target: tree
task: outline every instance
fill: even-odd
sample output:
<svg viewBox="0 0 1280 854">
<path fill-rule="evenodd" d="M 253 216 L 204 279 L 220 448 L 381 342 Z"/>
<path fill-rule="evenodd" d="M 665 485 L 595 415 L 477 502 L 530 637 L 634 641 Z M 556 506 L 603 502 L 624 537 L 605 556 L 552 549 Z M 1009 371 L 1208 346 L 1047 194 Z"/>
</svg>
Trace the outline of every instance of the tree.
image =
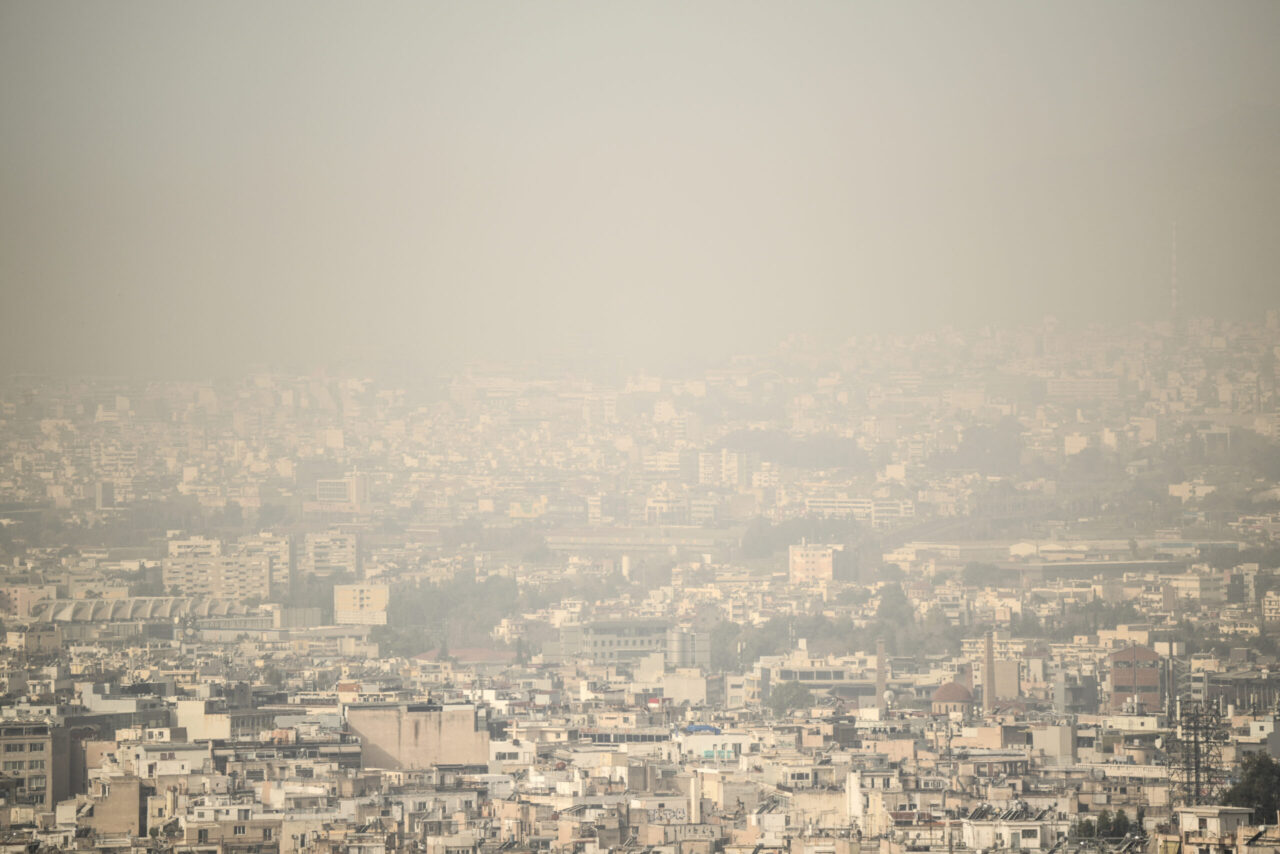
<svg viewBox="0 0 1280 854">
<path fill-rule="evenodd" d="M 1223 804 L 1252 808 L 1253 812 L 1252 820 L 1256 824 L 1274 821 L 1280 808 L 1280 764 L 1267 753 L 1254 753 L 1244 759 L 1240 780 L 1224 793 Z"/>
<path fill-rule="evenodd" d="M 1112 818 L 1111 813 L 1107 810 L 1103 810 L 1098 816 L 1096 823 L 1096 835 L 1100 838 L 1106 838 L 1113 836 Z"/>
<path fill-rule="evenodd" d="M 1112 820 L 1111 829 L 1111 836 L 1116 837 L 1123 837 L 1127 835 L 1132 828 L 1126 812 L 1120 809 L 1117 809 Z"/>
<path fill-rule="evenodd" d="M 963 583 L 968 586 L 985 587 L 991 587 L 998 586 L 1006 577 L 1006 573 L 998 567 L 990 563 L 970 562 L 963 569 L 961 575 Z"/>
<path fill-rule="evenodd" d="M 722 621 L 714 626 L 711 632 L 711 667 L 714 672 L 736 672 L 739 667 L 739 641 L 742 631 L 740 626 L 730 621 Z"/>
<path fill-rule="evenodd" d="M 226 526 L 234 528 L 239 528 L 243 526 L 244 522 L 243 510 L 238 501 L 232 500 L 228 500 L 223 511 L 223 522 Z"/>
<path fill-rule="evenodd" d="M 812 695 L 808 688 L 793 680 L 780 685 L 771 692 L 768 704 L 770 709 L 777 715 L 781 716 L 794 709 L 809 706 L 812 702 Z"/>
<path fill-rule="evenodd" d="M 876 614 L 877 621 L 906 625 L 914 623 L 914 610 L 902 589 L 901 585 L 896 583 L 890 583 L 881 587 L 880 598 Z"/>
<path fill-rule="evenodd" d="M 900 565 L 896 563 L 885 563 L 880 568 L 878 573 L 880 580 L 894 583 L 901 582 L 905 577 L 905 573 Z"/>
</svg>

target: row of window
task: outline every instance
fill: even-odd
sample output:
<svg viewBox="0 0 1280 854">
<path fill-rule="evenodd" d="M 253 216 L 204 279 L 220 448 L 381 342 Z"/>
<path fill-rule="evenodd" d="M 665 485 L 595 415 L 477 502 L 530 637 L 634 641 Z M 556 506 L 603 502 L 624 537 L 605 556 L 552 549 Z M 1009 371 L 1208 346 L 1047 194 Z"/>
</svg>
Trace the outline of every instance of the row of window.
<svg viewBox="0 0 1280 854">
<path fill-rule="evenodd" d="M 847 679 L 847 675 L 844 671 L 822 670 L 804 670 L 800 671 L 788 669 L 780 669 L 779 678 L 784 681 L 843 681 Z"/>
<path fill-rule="evenodd" d="M 3 762 L 3 770 L 7 772 L 14 771 L 20 771 L 26 768 L 37 770 L 41 770 L 45 768 L 45 760 L 30 760 L 28 763 L 21 760 L 7 760 Z"/>
<path fill-rule="evenodd" d="M 8 753 L 23 752 L 43 752 L 45 749 L 45 742 L 33 742 L 29 743 L 17 742 L 12 742 L 4 744 L 4 752 Z"/>
<path fill-rule="evenodd" d="M 197 832 L 197 844 L 206 844 L 210 842 L 208 829 L 199 829 Z M 235 836 L 246 835 L 248 828 L 244 825 L 234 825 L 232 831 Z M 262 840 L 272 840 L 274 829 L 270 827 L 264 827 L 262 830 Z"/>
</svg>

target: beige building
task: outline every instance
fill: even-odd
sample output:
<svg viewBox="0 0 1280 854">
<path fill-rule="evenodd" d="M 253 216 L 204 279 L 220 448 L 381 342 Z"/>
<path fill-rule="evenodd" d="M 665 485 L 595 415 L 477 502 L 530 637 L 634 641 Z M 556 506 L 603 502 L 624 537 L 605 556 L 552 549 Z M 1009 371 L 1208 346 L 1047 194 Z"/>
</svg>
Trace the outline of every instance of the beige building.
<svg viewBox="0 0 1280 854">
<path fill-rule="evenodd" d="M 273 729 L 275 725 L 274 713 L 247 707 L 232 707 L 223 699 L 179 699 L 174 702 L 173 717 L 178 726 L 185 729 L 191 742 L 206 741 L 214 739 L 252 740 L 260 737 L 262 733 Z"/>
<path fill-rule="evenodd" d="M 294 560 L 292 538 L 286 534 L 276 534 L 269 532 L 262 532 L 255 535 L 244 537 L 239 542 L 239 553 L 243 556 L 253 557 L 266 556 L 270 561 L 271 589 L 279 596 L 286 596 L 291 589 Z"/>
<path fill-rule="evenodd" d="M 430 703 L 409 704 L 374 704 L 349 706 L 346 711 L 348 729 L 362 741 L 362 766 L 389 769 L 421 769 L 436 765 L 487 765 L 489 758 L 489 735 L 482 712 L 473 705 L 442 706 Z"/>
<path fill-rule="evenodd" d="M 833 581 L 836 553 L 842 551 L 843 546 L 839 545 L 803 544 L 789 546 L 789 579 L 792 584 L 809 584 Z"/>
<path fill-rule="evenodd" d="M 271 594 L 271 559 L 264 555 L 253 557 L 248 555 L 228 557 L 218 556 L 166 558 L 162 564 L 162 578 L 165 589 L 178 595 L 219 597 L 243 600 L 255 597 L 263 600 Z"/>
<path fill-rule="evenodd" d="M 1264 620 L 1268 622 L 1280 622 L 1280 591 L 1270 590 L 1264 596 L 1262 602 L 1262 609 Z"/>
<path fill-rule="evenodd" d="M 355 584 L 351 585 L 334 585 L 334 620 L 337 625 L 385 625 L 387 621 L 387 611 L 389 604 L 389 587 L 385 585 L 374 585 Z"/>
<path fill-rule="evenodd" d="M 57 625 L 45 623 L 34 623 L 28 626 L 7 631 L 5 635 L 5 647 L 30 656 L 51 655 L 59 653 L 62 645 L 62 629 Z"/>
<path fill-rule="evenodd" d="M 305 535 L 297 562 L 297 570 L 300 580 L 305 581 L 309 577 L 330 578 L 344 573 L 354 579 L 363 576 L 359 539 L 357 533 L 329 532 L 310 533 Z"/>
<path fill-rule="evenodd" d="M 54 756 L 54 728 L 48 722 L 14 721 L 0 725 L 0 760 L 3 777 L 17 780 L 16 803 L 51 809 L 59 797 L 66 797 L 65 789 L 66 771 L 62 770 L 59 785 L 55 786 L 54 779 L 59 769 L 65 766 L 64 755 Z M 66 748 L 65 734 L 60 747 Z"/>
</svg>

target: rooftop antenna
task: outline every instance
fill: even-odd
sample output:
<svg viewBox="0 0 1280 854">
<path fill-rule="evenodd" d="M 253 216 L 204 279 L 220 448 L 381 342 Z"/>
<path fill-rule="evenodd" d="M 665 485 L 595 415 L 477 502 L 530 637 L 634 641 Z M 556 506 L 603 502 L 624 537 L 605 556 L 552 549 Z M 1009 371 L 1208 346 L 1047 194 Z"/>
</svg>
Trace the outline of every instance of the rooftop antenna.
<svg viewBox="0 0 1280 854">
<path fill-rule="evenodd" d="M 1172 321 L 1176 324 L 1178 316 L 1177 245 L 1177 224 L 1175 219 L 1172 230 L 1170 282 L 1171 316 Z"/>
</svg>

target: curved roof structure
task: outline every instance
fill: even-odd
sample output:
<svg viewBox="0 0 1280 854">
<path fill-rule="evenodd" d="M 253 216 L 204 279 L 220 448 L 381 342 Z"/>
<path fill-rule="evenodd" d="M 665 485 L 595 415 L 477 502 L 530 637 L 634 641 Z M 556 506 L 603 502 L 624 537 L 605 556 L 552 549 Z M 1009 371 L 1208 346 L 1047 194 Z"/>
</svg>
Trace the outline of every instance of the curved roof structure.
<svg viewBox="0 0 1280 854">
<path fill-rule="evenodd" d="M 941 685 L 932 695 L 931 702 L 938 703 L 973 703 L 973 694 L 962 685 L 953 681 Z"/>
<path fill-rule="evenodd" d="M 31 619 L 35 621 L 63 623 L 165 620 L 170 621 L 176 618 L 233 616 L 246 613 L 246 608 L 236 600 L 186 597 L 131 597 L 114 599 L 47 600 L 36 604 L 31 610 Z"/>
</svg>

